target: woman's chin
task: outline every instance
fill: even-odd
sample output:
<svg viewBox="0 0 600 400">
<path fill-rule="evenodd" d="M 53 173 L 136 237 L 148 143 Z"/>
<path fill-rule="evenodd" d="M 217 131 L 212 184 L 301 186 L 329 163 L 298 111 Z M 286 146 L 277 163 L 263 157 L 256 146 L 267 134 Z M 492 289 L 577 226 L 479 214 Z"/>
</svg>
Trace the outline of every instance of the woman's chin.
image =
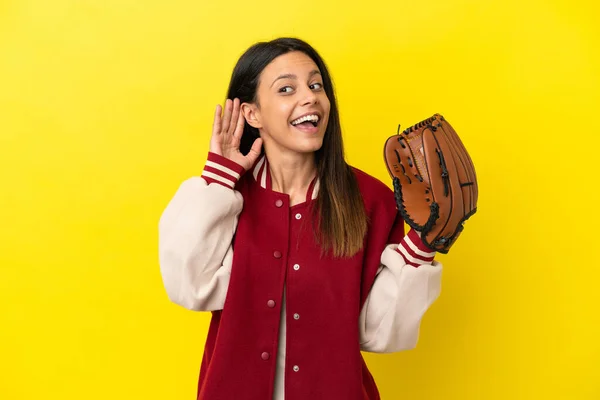
<svg viewBox="0 0 600 400">
<path fill-rule="evenodd" d="M 323 144 L 323 138 L 321 137 L 314 137 L 316 138 L 306 139 L 298 142 L 297 151 L 305 153 L 314 152 L 318 151 L 322 146 Z"/>
<path fill-rule="evenodd" d="M 286 137 L 270 137 L 266 136 L 268 142 L 273 142 L 275 148 L 279 147 L 281 151 L 292 151 L 298 153 L 312 153 L 318 151 L 323 145 L 324 136 L 320 132 L 315 135 L 304 135 L 300 133 L 292 131 L 292 134 Z M 268 143 L 266 147 L 270 147 Z M 276 140 L 280 138 L 281 140 Z"/>
</svg>

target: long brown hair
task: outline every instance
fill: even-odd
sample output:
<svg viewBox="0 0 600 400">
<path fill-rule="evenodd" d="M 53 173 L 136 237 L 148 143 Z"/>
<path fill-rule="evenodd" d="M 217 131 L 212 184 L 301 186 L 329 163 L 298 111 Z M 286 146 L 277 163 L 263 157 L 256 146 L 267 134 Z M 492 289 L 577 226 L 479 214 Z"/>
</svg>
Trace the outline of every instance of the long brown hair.
<svg viewBox="0 0 600 400">
<path fill-rule="evenodd" d="M 266 42 L 259 42 L 247 49 L 238 61 L 233 71 L 227 95 L 228 99 L 240 98 L 240 102 L 256 103 L 259 78 L 264 68 L 277 57 L 292 51 L 301 51 L 310 57 L 319 68 L 323 81 L 324 89 L 330 101 L 330 113 L 322 147 L 315 152 L 319 183 L 319 190 L 314 209 L 316 219 L 315 234 L 324 254 L 331 251 L 334 257 L 351 257 L 362 248 L 367 228 L 367 216 L 354 172 L 345 160 L 341 127 L 332 80 L 324 61 L 316 51 L 307 43 L 299 39 L 286 37 Z M 246 123 L 240 145 L 240 151 L 244 154 L 248 153 L 255 139 L 259 137 L 259 131 Z"/>
</svg>

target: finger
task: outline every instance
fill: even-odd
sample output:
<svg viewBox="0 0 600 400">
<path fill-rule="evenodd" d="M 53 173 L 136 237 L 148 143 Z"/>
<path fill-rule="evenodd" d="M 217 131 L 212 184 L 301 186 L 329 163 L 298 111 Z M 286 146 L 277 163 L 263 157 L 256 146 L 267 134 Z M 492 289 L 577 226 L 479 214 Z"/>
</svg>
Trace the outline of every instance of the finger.
<svg viewBox="0 0 600 400">
<path fill-rule="evenodd" d="M 231 120 L 230 125 L 228 128 L 228 133 L 232 135 L 234 135 L 235 131 L 236 130 L 240 113 L 240 109 L 239 104 L 240 102 L 238 98 L 233 99 L 233 108 Z"/>
<path fill-rule="evenodd" d="M 411 172 L 407 168 L 406 163 L 411 154 L 410 149 L 406 143 L 405 138 L 400 135 L 395 135 L 387 139 L 384 149 L 384 155 L 388 170 L 392 176 L 398 178 L 400 186 L 405 186 L 411 184 L 412 180 L 409 174 Z"/>
<path fill-rule="evenodd" d="M 235 130 L 232 135 L 231 146 L 237 149 L 239 149 L 243 132 L 245 120 L 242 114 L 240 112 L 240 114 L 237 121 Z"/>
<path fill-rule="evenodd" d="M 263 142 L 261 138 L 257 138 L 254 142 L 247 156 L 248 160 L 253 164 L 260 154 L 261 148 L 263 144 Z"/>
<path fill-rule="evenodd" d="M 216 108 L 213 123 L 213 128 L 212 130 L 213 136 L 220 134 L 221 124 L 221 114 L 222 110 L 220 104 L 216 106 Z"/>
<path fill-rule="evenodd" d="M 245 123 L 245 118 L 242 112 L 240 112 L 238 118 L 235 130 L 233 134 L 234 138 L 238 140 L 240 140 L 243 134 Z"/>
<path fill-rule="evenodd" d="M 221 133 L 227 133 L 228 131 L 231 118 L 232 108 L 232 101 L 229 99 L 226 100 L 225 109 L 224 116 L 223 116 L 221 128 Z"/>
</svg>

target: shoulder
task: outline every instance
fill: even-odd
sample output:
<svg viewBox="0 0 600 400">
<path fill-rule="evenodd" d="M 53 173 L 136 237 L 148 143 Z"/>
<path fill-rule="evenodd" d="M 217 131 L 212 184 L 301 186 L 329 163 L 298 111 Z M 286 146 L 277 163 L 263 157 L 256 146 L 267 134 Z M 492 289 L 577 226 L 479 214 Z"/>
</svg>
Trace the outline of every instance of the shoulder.
<svg viewBox="0 0 600 400">
<path fill-rule="evenodd" d="M 350 166 L 356 178 L 363 201 L 368 212 L 376 209 L 380 210 L 382 207 L 395 213 L 396 209 L 396 205 L 394 193 L 390 187 L 377 178 L 354 166 Z"/>
</svg>

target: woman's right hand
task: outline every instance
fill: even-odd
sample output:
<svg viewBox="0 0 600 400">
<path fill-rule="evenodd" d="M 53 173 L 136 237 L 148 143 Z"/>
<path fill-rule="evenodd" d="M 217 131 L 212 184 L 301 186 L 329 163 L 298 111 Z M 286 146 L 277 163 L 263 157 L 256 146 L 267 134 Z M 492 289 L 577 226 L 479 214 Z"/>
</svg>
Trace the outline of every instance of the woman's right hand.
<svg viewBox="0 0 600 400">
<path fill-rule="evenodd" d="M 250 169 L 260 154 L 263 139 L 259 138 L 255 140 L 249 153 L 245 156 L 240 152 L 239 147 L 245 124 L 245 119 L 243 114 L 240 109 L 240 102 L 237 97 L 233 100 L 227 99 L 225 105 L 225 109 L 223 117 L 221 119 L 221 105 L 217 105 L 213 124 L 213 130 L 210 145 L 210 151 L 226 158 L 242 166 L 246 171 Z"/>
</svg>

